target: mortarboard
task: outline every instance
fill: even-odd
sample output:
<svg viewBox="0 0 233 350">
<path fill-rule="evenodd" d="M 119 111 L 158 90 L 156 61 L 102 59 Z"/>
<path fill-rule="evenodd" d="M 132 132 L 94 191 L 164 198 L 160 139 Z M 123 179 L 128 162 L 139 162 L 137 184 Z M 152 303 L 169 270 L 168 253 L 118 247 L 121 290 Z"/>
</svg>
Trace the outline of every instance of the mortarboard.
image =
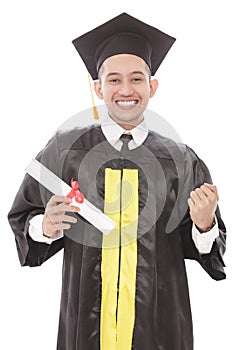
<svg viewBox="0 0 233 350">
<path fill-rule="evenodd" d="M 98 71 L 105 59 L 118 54 L 132 54 L 141 57 L 148 65 L 151 71 L 151 75 L 153 76 L 159 67 L 175 40 L 176 39 L 153 27 L 125 13 L 123 13 L 116 17 L 75 39 L 72 42 L 85 64 L 93 80 L 98 79 Z"/>
</svg>

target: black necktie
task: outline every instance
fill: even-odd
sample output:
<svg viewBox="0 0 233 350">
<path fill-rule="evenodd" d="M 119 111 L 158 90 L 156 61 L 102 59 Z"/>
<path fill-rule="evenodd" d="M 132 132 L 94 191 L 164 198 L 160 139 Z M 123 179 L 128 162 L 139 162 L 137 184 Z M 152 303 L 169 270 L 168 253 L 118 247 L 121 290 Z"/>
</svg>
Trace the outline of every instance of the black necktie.
<svg viewBox="0 0 233 350">
<path fill-rule="evenodd" d="M 129 150 L 128 145 L 129 141 L 132 140 L 132 135 L 130 134 L 122 134 L 120 138 L 120 139 L 123 143 L 123 144 L 121 148 L 121 153 L 124 153 L 128 151 Z"/>
</svg>

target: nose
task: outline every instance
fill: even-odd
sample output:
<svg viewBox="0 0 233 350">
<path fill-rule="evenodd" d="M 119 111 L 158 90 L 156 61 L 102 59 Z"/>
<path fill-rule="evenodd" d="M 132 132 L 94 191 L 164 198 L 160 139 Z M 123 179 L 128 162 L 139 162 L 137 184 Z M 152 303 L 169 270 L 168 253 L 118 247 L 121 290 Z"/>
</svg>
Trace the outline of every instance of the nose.
<svg viewBox="0 0 233 350">
<path fill-rule="evenodd" d="M 118 92 L 120 94 L 123 96 L 129 96 L 133 94 L 134 92 L 134 91 L 133 87 L 129 81 L 123 81 L 121 84 L 121 85 Z"/>
</svg>

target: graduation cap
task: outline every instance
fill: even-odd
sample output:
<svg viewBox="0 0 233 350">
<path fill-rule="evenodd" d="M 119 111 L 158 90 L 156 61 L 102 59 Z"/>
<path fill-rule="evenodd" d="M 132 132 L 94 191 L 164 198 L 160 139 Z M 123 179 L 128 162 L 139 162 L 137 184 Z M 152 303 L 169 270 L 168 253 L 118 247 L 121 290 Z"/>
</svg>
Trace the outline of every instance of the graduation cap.
<svg viewBox="0 0 233 350">
<path fill-rule="evenodd" d="M 135 55 L 143 59 L 149 67 L 153 76 L 159 67 L 175 40 L 176 39 L 151 26 L 125 13 L 123 13 L 118 16 L 75 39 L 72 42 L 85 64 L 93 80 L 98 79 L 98 72 L 103 62 L 109 57 L 119 54 L 130 54 Z"/>
</svg>

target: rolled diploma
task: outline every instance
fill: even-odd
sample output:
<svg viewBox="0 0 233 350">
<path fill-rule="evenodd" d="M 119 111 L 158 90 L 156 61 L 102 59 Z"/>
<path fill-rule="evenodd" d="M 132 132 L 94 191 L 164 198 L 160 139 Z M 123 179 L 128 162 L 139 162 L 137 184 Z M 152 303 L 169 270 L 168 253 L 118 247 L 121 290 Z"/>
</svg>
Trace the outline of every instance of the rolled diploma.
<svg viewBox="0 0 233 350">
<path fill-rule="evenodd" d="M 25 169 L 26 172 L 51 192 L 57 195 L 66 196 L 71 191 L 71 187 L 58 177 L 52 172 L 38 161 L 36 159 L 32 159 L 32 160 Z M 83 203 L 77 203 L 73 197 L 72 201 L 72 205 L 76 206 L 80 208 L 79 214 L 104 234 L 108 234 L 115 226 L 115 222 L 106 215 L 85 198 Z"/>
</svg>

